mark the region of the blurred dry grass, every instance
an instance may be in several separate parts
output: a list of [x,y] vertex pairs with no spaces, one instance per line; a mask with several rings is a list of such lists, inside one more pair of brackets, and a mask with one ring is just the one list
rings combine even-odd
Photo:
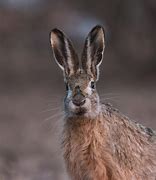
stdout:
[[64,180],[68,179],[65,170],[60,147],[60,133],[63,125],[62,116],[62,106],[64,91],[62,73],[53,60],[48,38],[48,34],[51,28],[57,27],[63,29],[74,41],[79,53],[85,37],[88,31],[97,23],[104,24],[106,31],[106,40],[107,44],[104,61],[101,67],[101,71],[100,80],[98,84],[99,93],[101,96],[101,101],[106,101],[110,102],[122,112],[143,124],[156,129],[156,124],[155,120],[156,114],[156,53],[155,49],[156,45],[156,25],[155,21],[156,15],[156,2],[152,0],[147,1],[133,0],[119,0],[112,2],[107,0],[94,2],[95,1],[54,1],[46,0],[34,1],[34,4],[16,5],[9,5],[9,2],[16,2],[7,0],[8,4],[1,0],[0,5],[0,78],[1,86],[0,97],[1,101],[0,106],[0,180]]

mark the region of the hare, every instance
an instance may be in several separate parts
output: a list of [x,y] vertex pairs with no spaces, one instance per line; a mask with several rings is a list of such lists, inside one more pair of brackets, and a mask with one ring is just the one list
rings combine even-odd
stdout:
[[99,77],[99,67],[102,61],[105,44],[105,40],[104,29],[98,25],[91,30],[86,39],[81,60],[79,60],[77,55],[71,42],[65,35],[63,32],[57,29],[53,29],[50,34],[50,39],[53,52],[56,62],[63,71],[66,88],[66,96],[64,101],[65,117],[64,122],[63,139],[62,143],[66,167],[71,179],[76,180],[156,180],[156,132],[137,123],[130,120],[108,104],[101,104],[99,98],[96,88],[96,83]]

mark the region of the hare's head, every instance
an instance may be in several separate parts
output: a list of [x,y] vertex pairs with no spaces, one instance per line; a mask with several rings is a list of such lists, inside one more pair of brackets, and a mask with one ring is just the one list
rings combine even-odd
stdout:
[[64,75],[64,79],[66,87],[65,110],[68,116],[85,116],[94,117],[99,114],[100,109],[99,98],[96,89],[96,81],[98,80],[99,72],[99,65],[101,64],[105,45],[104,44],[104,29],[100,26],[95,26],[88,35],[86,39],[81,59],[80,62],[76,53],[70,40],[66,37],[64,33],[57,29],[51,30],[51,39],[50,37],[52,47],[56,62],[60,67],[63,71]]

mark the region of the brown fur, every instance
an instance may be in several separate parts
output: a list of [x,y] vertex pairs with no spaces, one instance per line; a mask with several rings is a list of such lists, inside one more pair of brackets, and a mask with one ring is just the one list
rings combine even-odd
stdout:
[[82,55],[82,59],[78,62],[77,56],[72,45],[66,36],[60,30],[54,29],[51,33],[51,42],[56,62],[60,66],[64,73],[64,77],[67,89],[67,94],[64,102],[65,108],[65,122],[63,134],[63,139],[62,146],[63,144],[64,157],[68,172],[73,180],[156,180],[156,133],[152,130],[136,123],[130,120],[108,104],[100,104],[98,93],[97,93],[95,84],[98,79],[99,71],[99,65],[101,64],[105,45],[104,44],[104,29],[100,26],[96,26],[91,31],[87,37]]
[[156,180],[156,136],[154,132],[148,133],[146,129],[138,124],[131,121],[112,108],[108,105],[103,105],[103,110],[101,114],[95,119],[77,118],[72,118],[66,119],[63,136],[64,137],[63,144],[64,152],[64,156],[67,166],[68,172],[70,173],[73,180]]

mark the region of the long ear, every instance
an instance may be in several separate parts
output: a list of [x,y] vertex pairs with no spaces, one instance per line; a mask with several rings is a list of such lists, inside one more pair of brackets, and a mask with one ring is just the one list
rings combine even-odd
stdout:
[[82,67],[85,72],[92,75],[95,80],[98,80],[99,72],[99,66],[101,63],[103,58],[103,54],[105,46],[104,37],[104,30],[101,26],[97,25],[91,30],[86,39],[82,55]]
[[76,72],[79,66],[79,62],[77,54],[76,54],[72,44],[70,40],[67,38],[63,32],[57,29],[53,29],[50,34],[50,40],[51,44],[55,59],[57,63],[64,72],[65,76],[70,76]]

